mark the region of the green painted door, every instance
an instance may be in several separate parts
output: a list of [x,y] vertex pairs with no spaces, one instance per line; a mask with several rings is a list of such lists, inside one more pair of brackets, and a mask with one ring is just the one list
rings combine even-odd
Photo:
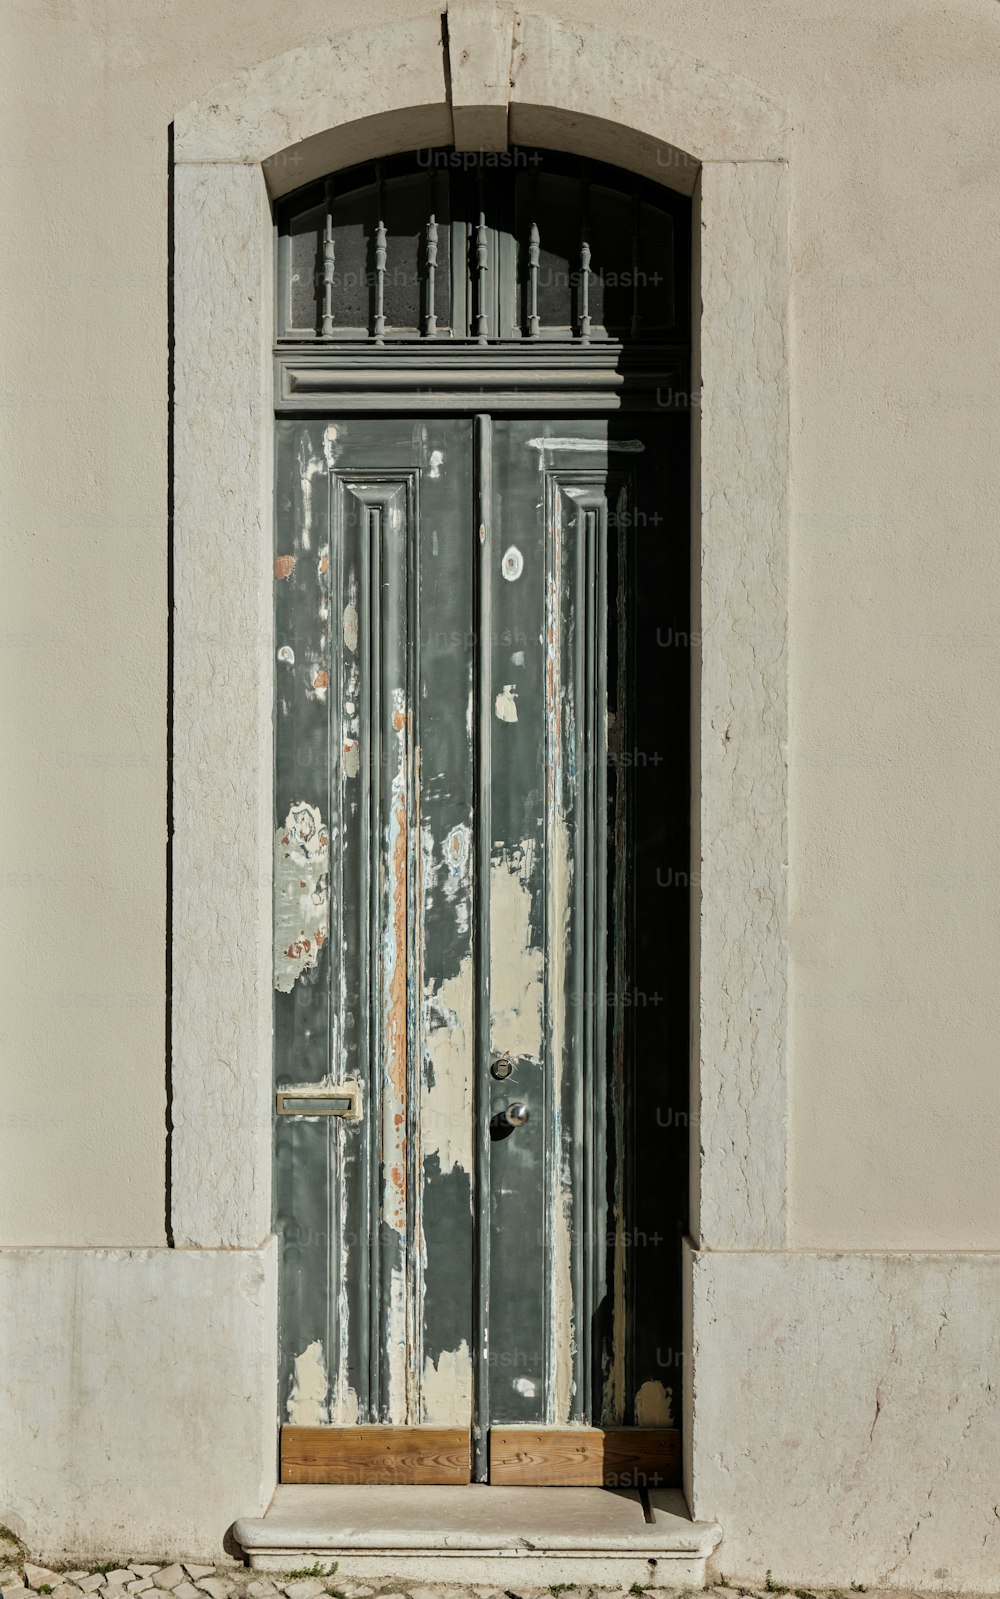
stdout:
[[683,582],[685,530],[665,514],[679,494],[684,462],[650,417],[534,419],[481,416],[280,420],[277,425],[275,920],[276,1225],[281,1241],[281,1421],[309,1425],[384,1423],[470,1428],[477,1476],[486,1475],[486,1434],[493,1423],[552,1425],[668,1419],[670,1378],[662,1370],[669,1292],[641,1287],[632,1238],[644,1120],[637,1112],[632,1016],[636,898],[630,848],[638,804],[632,697],[635,619],[654,584]]

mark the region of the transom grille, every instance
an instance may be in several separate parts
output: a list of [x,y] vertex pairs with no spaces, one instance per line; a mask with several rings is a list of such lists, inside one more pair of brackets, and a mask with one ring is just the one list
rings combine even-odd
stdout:
[[463,155],[447,149],[425,150],[345,170],[288,197],[277,207],[277,334],[279,343],[353,341],[371,342],[467,340],[475,344],[515,341],[687,343],[689,203],[668,189],[610,166],[550,152],[515,148],[501,154]]

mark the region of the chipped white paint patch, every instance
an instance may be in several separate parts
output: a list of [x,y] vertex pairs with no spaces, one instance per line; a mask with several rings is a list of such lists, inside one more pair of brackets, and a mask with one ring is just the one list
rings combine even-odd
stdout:
[[327,1399],[329,1385],[322,1343],[317,1339],[295,1358],[293,1384],[286,1406],[288,1421],[294,1425],[324,1425],[330,1420]]
[[397,1425],[407,1425],[413,1422],[413,1410],[410,1386],[409,1336],[406,1270],[402,1267],[393,1266],[390,1276],[389,1304],[385,1328],[388,1400],[388,1422]]
[[517,687],[513,684],[505,684],[496,697],[495,704],[496,715],[501,721],[512,723],[518,721],[518,716],[515,696]]
[[322,458],[311,456],[307,459],[300,455],[300,476],[303,500],[303,512],[301,530],[301,544],[304,551],[310,550],[312,546],[313,497],[312,482],[313,478],[325,470],[325,463]]
[[424,1055],[434,1081],[424,1084],[420,1114],[421,1145],[424,1158],[437,1154],[442,1174],[450,1173],[456,1166],[471,1174],[473,1161],[472,1049],[474,1004],[474,970],[471,956],[466,956],[457,973],[424,997]]
[[564,1170],[565,1158],[561,1147],[556,1176],[557,1186],[554,1223],[552,1231],[552,1295],[553,1369],[552,1373],[554,1417],[555,1424],[569,1423],[573,1391],[573,1367],[576,1344],[573,1311],[572,1262],[572,1200],[568,1171]]
[[329,867],[329,837],[318,807],[302,802],[290,807],[285,823],[276,830],[274,866],[274,987],[281,992],[290,992],[302,972],[317,965],[320,951],[328,935]]
[[355,779],[359,776],[360,764],[360,754],[359,743],[356,738],[345,738],[343,744],[343,771],[346,779]]
[[507,549],[502,558],[501,565],[501,571],[505,580],[509,582],[516,581],[522,574],[524,567],[524,561],[523,556],[518,548],[512,545]]
[[530,866],[533,854],[530,839],[515,850],[492,861],[490,878],[491,1010],[492,1047],[497,1051],[507,1050],[511,1055],[541,1062],[542,1055],[543,957],[540,949],[532,945],[531,922]]
[[472,1359],[468,1344],[463,1340],[457,1350],[442,1351],[436,1364],[430,1357],[425,1358],[422,1382],[422,1419],[425,1424],[443,1426],[468,1426],[472,1405]]
[[429,477],[437,480],[440,476],[440,469],[444,459],[443,452],[439,450],[433,450],[430,455],[429,462]]
[[524,1398],[534,1398],[537,1392],[537,1385],[534,1380],[526,1377],[519,1377],[514,1380],[512,1384],[515,1391]]
[[528,447],[542,451],[554,449],[591,452],[600,451],[632,453],[642,453],[645,448],[643,441],[636,439],[613,440],[609,439],[557,437],[544,438],[538,437],[527,440]]
[[326,701],[329,678],[328,671],[314,652],[309,652],[313,655],[310,667],[310,678],[307,693],[310,698],[314,698],[322,702]]
[[324,456],[328,469],[334,467],[341,451],[338,442],[339,431],[337,425],[329,424],[324,431],[323,446]]
[[347,1364],[346,1339],[342,1358],[342,1367],[335,1392],[331,1395],[330,1406],[330,1420],[333,1425],[358,1425],[363,1419],[361,1405],[357,1394],[346,1380]]
[[471,837],[469,826],[457,823],[449,832],[446,838],[443,852],[447,873],[444,884],[444,892],[449,899],[454,899],[459,892],[468,885],[468,872],[470,859]]
[[288,645],[282,645],[277,652],[277,659],[281,662],[290,665],[294,665],[295,661],[295,656],[293,648]]
[[343,636],[346,647],[352,653],[356,653],[358,645],[359,631],[359,623],[357,607],[353,601],[349,601],[344,610],[343,621]]
[[635,1419],[638,1426],[673,1427],[672,1389],[655,1380],[649,1380],[642,1384],[635,1397]]

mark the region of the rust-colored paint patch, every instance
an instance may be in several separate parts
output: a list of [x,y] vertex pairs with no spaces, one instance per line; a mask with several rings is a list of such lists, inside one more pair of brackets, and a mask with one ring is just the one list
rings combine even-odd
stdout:
[[296,559],[294,555],[282,555],[275,558],[274,563],[274,574],[276,579],[285,580],[290,576],[294,568]]

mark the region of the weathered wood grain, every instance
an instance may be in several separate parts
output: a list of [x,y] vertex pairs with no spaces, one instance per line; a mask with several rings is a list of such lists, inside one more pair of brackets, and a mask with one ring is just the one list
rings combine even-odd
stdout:
[[281,1429],[281,1482],[288,1484],[461,1484],[470,1481],[470,1435],[467,1429],[373,1425],[354,1427],[314,1427],[289,1425]]
[[536,1428],[515,1426],[490,1429],[490,1482],[497,1485],[602,1486],[626,1488],[666,1488],[680,1485],[680,1434],[678,1429],[654,1429]]

